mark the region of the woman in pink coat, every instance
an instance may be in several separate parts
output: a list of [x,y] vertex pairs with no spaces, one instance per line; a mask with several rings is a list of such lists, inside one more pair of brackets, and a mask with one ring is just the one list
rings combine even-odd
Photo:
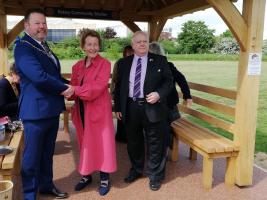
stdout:
[[74,95],[70,98],[75,100],[75,104],[72,110],[72,119],[76,130],[80,153],[80,160],[78,170],[83,177],[75,187],[75,191],[79,191],[86,187],[92,180],[91,174],[96,171],[100,171],[100,184],[99,191],[100,195],[104,195],[108,193],[110,188],[109,173],[115,172],[117,167],[116,162],[114,131],[112,116],[112,112],[111,97],[108,90],[108,85],[111,68],[111,63],[107,60],[103,58],[98,54],[100,47],[100,36],[96,31],[85,29],[81,36],[81,46],[86,55],[85,59],[78,61],[72,68],[72,75],[70,84],[74,87]]

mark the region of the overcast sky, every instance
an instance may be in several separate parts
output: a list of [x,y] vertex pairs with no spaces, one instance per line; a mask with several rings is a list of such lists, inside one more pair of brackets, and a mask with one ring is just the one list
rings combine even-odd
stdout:
[[[215,29],[215,35],[218,35],[228,29],[224,22],[219,16],[213,9],[205,9],[207,10],[203,11],[196,12],[192,14],[188,14],[181,17],[178,17],[168,20],[164,28],[171,28],[173,33],[173,37],[177,37],[177,35],[180,31],[183,23],[187,22],[189,20],[200,21],[198,20],[204,21],[207,26],[211,29]],[[121,22],[115,21],[111,21],[89,20],[84,20],[74,19],[73,21],[86,24],[96,24],[96,28],[101,28],[109,26],[114,26],[122,24]],[[267,40],[267,15],[265,14],[264,30],[264,34],[263,38]],[[21,18],[22,17],[8,16],[8,21],[20,20]],[[146,29],[147,25],[146,23],[137,23],[140,27],[142,29]],[[242,1],[239,1],[235,4],[239,10],[242,8]],[[50,21],[59,21],[59,19],[52,18],[48,18],[48,26]],[[265,9],[266,11],[267,13],[267,9]]]

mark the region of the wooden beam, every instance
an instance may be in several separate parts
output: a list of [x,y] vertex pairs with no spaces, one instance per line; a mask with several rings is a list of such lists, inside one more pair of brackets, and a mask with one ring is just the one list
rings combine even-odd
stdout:
[[124,6],[124,0],[120,0],[119,7],[120,11]]
[[149,38],[150,42],[155,41],[157,41],[167,20],[167,18],[161,18],[163,19],[154,20],[149,22],[148,26]]
[[9,46],[14,40],[24,29],[24,19],[23,19],[13,27],[12,30],[9,31],[7,35],[7,46]]
[[101,8],[102,9],[104,9],[106,2],[106,0],[100,0]]
[[153,7],[158,8],[159,6],[154,0],[150,0],[150,1],[153,6]]
[[142,15],[138,15],[136,12],[130,11],[124,11],[126,10],[120,12],[120,20],[133,21],[141,21],[146,22],[151,20],[151,16]]
[[40,5],[43,6],[44,6],[45,0],[40,0]]
[[167,5],[166,0],[161,0],[162,3],[165,7]]
[[206,0],[197,0],[199,1],[191,0],[188,0],[184,1],[179,1],[175,3],[171,4],[169,4],[161,9],[156,11],[141,11],[137,14],[143,15],[147,15],[160,16],[168,18],[172,18],[178,16],[182,16],[182,15],[190,13],[208,8],[210,7]]
[[141,8],[143,4],[143,1],[145,0],[139,0],[136,2],[135,11],[139,11]]
[[246,43],[245,45],[246,39],[247,29],[247,25],[245,21],[242,16],[233,3],[228,0],[207,0],[210,4],[217,12],[228,26],[238,42],[240,46],[241,50],[245,51]]
[[138,26],[138,25],[133,22],[135,21],[126,20],[122,20],[122,21],[133,33],[137,31],[141,31],[141,30]]
[[65,7],[65,0],[60,0],[61,7]]
[[3,0],[0,0],[0,15],[4,15],[5,13],[5,9],[3,5],[4,5]]
[[0,48],[5,48],[6,46],[6,41],[7,25],[7,19],[6,15],[0,15]]
[[259,91],[259,75],[248,75],[249,61],[251,54],[262,52],[263,30],[264,24],[264,17],[266,0],[243,0],[243,16],[248,28],[244,43],[246,45],[244,49],[240,51],[240,56],[238,69],[237,90],[236,109],[234,131],[234,143],[240,146],[240,150],[236,162],[236,174],[235,183],[240,186],[244,186],[251,185],[253,181],[253,170],[254,158],[255,142],[257,118],[258,99]]
[[7,40],[7,16],[5,15],[0,15],[0,74],[7,74],[8,70],[7,71],[8,65],[8,57]]
[[85,0],[81,0],[81,7],[82,9],[85,5]]

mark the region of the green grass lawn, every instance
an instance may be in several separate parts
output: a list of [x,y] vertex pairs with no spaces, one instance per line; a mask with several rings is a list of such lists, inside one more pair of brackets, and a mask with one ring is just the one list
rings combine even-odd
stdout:
[[[185,75],[188,81],[197,83],[206,84],[212,86],[236,90],[236,82],[238,63],[237,61],[174,61],[174,63],[179,70]],[[262,72],[260,78],[260,87],[258,109],[257,125],[256,146],[256,151],[267,152],[267,62],[263,62],[262,68]],[[61,60],[62,70],[63,73],[71,73],[71,66],[77,61],[69,60]],[[228,104],[233,104],[235,103],[215,96],[208,96],[216,101],[222,101]],[[222,134],[227,134],[213,127],[209,127],[216,131],[218,131]],[[225,118],[224,116],[218,116]],[[229,118],[228,120],[233,120]],[[194,91],[191,92],[194,94]]]

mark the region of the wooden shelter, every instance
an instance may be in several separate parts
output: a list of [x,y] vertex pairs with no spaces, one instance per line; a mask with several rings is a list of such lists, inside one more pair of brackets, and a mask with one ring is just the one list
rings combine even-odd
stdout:
[[39,7],[45,9],[47,16],[56,17],[62,17],[92,19],[118,20],[123,22],[128,28],[134,32],[140,29],[135,22],[140,21],[148,22],[149,30],[149,36],[151,41],[157,40],[165,24],[168,19],[212,7],[221,17],[228,26],[238,42],[241,50],[238,69],[235,114],[234,112],[235,122],[232,124],[231,129],[234,135],[234,143],[241,147],[235,165],[235,183],[240,186],[252,185],[256,123],[259,81],[259,75],[248,75],[249,59],[252,53],[261,53],[263,34],[263,30],[265,7],[266,0],[243,0],[243,8],[241,14],[237,9],[231,0],[131,0],[80,0],[76,1],[62,0],[0,0],[0,73],[6,73],[7,63],[7,48],[15,38],[23,29],[24,20],[20,21],[11,31],[7,32],[7,15],[23,15],[26,9]]

